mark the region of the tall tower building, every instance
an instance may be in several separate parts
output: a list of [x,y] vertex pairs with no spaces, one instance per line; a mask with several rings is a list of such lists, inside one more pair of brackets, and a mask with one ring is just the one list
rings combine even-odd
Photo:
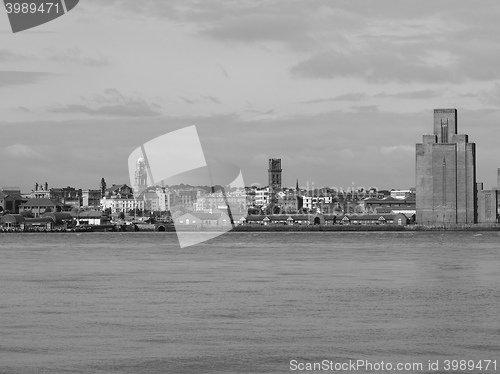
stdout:
[[457,133],[457,109],[434,109],[434,135],[423,135],[423,142],[416,145],[416,201],[417,223],[425,225],[470,224],[477,222],[476,160],[476,154],[475,143],[468,143],[468,135]]
[[136,166],[135,179],[135,184],[134,189],[136,193],[142,193],[147,187],[147,170],[145,161],[142,157],[137,160]]
[[269,159],[268,180],[268,184],[270,188],[270,189],[281,188],[282,184],[282,178],[281,174],[282,172],[281,163],[281,159]]

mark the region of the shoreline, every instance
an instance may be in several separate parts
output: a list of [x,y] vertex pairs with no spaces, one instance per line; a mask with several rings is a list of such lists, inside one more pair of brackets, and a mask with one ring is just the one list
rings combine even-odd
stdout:
[[[224,230],[218,230],[213,227],[201,228],[189,228],[177,230],[172,226],[162,232],[174,232],[178,231],[183,232],[189,231],[194,232],[289,232],[429,232],[452,231],[466,231],[470,232],[485,231],[500,231],[500,224],[490,225],[479,225],[436,226],[431,226],[409,225],[405,226],[387,225],[340,225],[330,226],[310,225],[304,226],[282,225],[271,226],[263,225],[253,225],[237,226],[228,231]],[[49,230],[31,230],[27,231],[21,230],[16,230],[0,229],[0,234],[5,233],[74,233],[97,232],[160,232],[151,227],[143,228],[139,227],[135,230],[103,230],[98,228],[82,230],[63,230],[59,229]]]
[[238,226],[231,230],[231,232],[306,232],[340,232],[344,231],[361,232],[372,232],[376,231],[383,232],[412,232],[447,231],[500,231],[500,226],[482,226],[478,225],[470,226],[415,226],[411,225],[405,226],[393,226],[389,225],[385,226],[354,225],[348,225],[344,226],[340,225],[338,226],[270,226],[258,226],[254,227],[244,226]]

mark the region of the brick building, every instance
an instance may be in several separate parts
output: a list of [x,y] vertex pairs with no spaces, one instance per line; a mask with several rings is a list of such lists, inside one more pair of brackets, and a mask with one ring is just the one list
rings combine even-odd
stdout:
[[476,154],[475,143],[468,143],[468,135],[457,133],[457,109],[434,109],[434,135],[423,135],[423,142],[416,145],[416,201],[417,223],[427,225],[472,224],[477,222],[476,162]]
[[498,223],[498,209],[500,190],[486,190],[478,189],[478,223]]
[[483,190],[483,183],[477,183],[477,195],[478,203],[477,201],[478,211],[478,223],[498,223],[500,215],[500,167],[497,171],[498,178],[497,181],[497,186],[492,188],[491,190]]

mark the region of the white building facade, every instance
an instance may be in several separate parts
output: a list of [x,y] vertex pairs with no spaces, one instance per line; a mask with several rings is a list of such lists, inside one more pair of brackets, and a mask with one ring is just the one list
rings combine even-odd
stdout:
[[112,198],[114,197],[108,198],[105,197],[101,199],[101,209],[105,210],[109,208],[111,209],[111,213],[132,212],[136,210],[145,210],[145,201],[141,199],[137,200],[133,199],[119,198]]

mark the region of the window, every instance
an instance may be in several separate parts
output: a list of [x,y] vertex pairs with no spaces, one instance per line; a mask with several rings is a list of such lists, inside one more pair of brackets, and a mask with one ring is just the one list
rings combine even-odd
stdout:
[[443,120],[441,120],[441,142],[444,143],[448,143],[448,120],[447,118],[446,123],[443,123]]
[[491,200],[491,194],[485,194],[485,218],[487,219],[491,219],[492,217]]

